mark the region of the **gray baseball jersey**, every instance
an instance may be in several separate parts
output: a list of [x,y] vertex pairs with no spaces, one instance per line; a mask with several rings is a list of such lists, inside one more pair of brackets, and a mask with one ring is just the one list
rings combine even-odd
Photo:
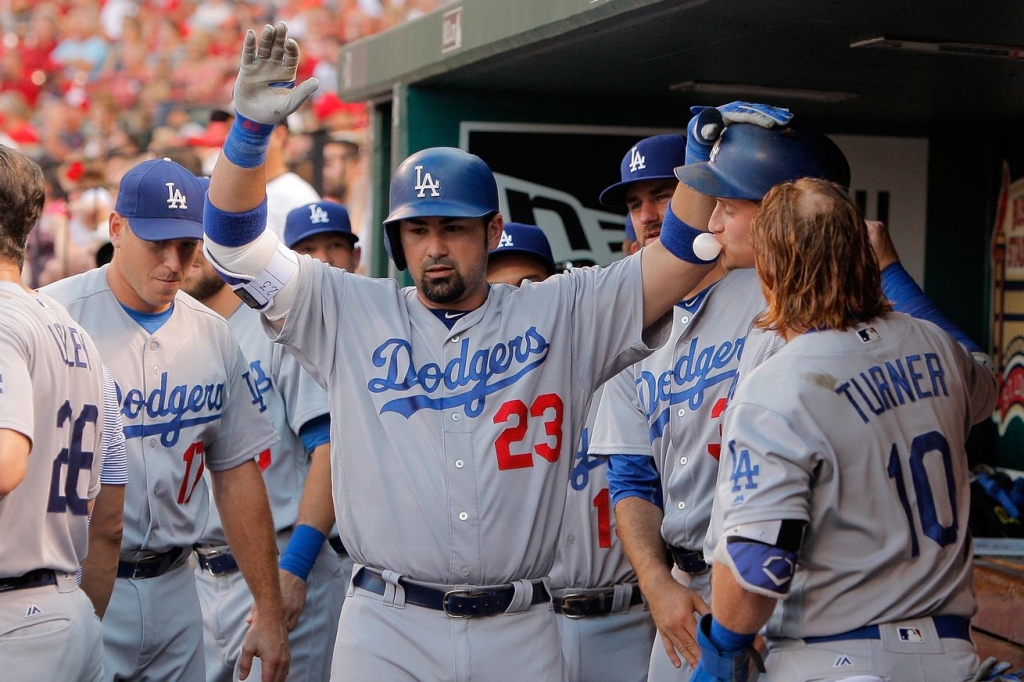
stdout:
[[[741,524],[793,519],[809,523],[791,588],[766,627],[769,637],[827,636],[870,625],[932,615],[973,616],[974,610],[968,528],[969,497],[967,457],[963,447],[970,426],[990,414],[996,398],[996,379],[937,326],[892,312],[854,330],[806,333],[790,341],[740,382],[725,416],[723,452],[711,541],[717,543]],[[720,543],[715,558],[725,560]]]
[[202,470],[225,470],[237,466],[272,445],[277,439],[269,420],[253,403],[244,375],[249,369],[225,320],[181,292],[177,296],[173,315],[152,335],[131,318],[109,291],[105,267],[57,282],[42,289],[65,305],[69,313],[92,335],[117,384],[129,457],[129,478],[133,482],[126,487],[123,550],[165,551],[175,547],[192,547],[206,525],[210,505]]
[[106,423],[99,352],[90,337],[54,300],[45,295],[28,293],[13,283],[0,283],[0,428],[13,430],[30,438],[31,448],[25,478],[0,503],[0,579],[18,577],[44,568],[56,571],[56,584],[0,592],[0,658],[4,667],[3,679],[17,682],[36,680],[99,681],[102,671],[101,627],[87,596],[77,588],[75,573],[88,548],[88,503],[99,493],[102,452],[102,432]]
[[32,441],[29,464],[24,481],[0,502],[0,577],[15,577],[41,568],[74,574],[87,551],[88,527],[88,502],[99,493],[103,431],[102,373],[99,352],[89,335],[48,295],[30,294],[14,284],[0,282],[0,427],[22,433]]
[[[226,470],[248,461],[278,440],[269,419],[254,406],[244,376],[248,367],[225,320],[179,291],[171,316],[151,335],[126,312],[106,285],[106,266],[45,287],[92,336],[117,384],[128,454],[130,483],[125,488],[123,557],[192,547],[205,527],[210,505],[203,469]],[[104,620],[104,664],[106,679],[135,677],[142,670],[153,679],[197,679],[203,675],[202,644],[202,617],[191,569],[185,564],[160,576],[143,580],[117,580]],[[151,656],[153,649],[162,651],[160,656]]]
[[[552,567],[569,474],[592,394],[603,381],[649,351],[641,339],[642,301],[639,259],[627,259],[604,270],[581,269],[521,288],[492,284],[486,304],[464,316],[450,330],[417,300],[415,288],[399,289],[392,280],[363,279],[303,257],[296,278],[301,291],[277,340],[294,348],[300,361],[327,389],[332,401],[333,482],[340,535],[357,562],[435,583],[488,585],[544,577]],[[610,310],[616,310],[621,323],[609,324]],[[654,330],[663,338],[668,318]]]
[[600,406],[590,449],[593,454],[652,455],[663,484],[664,516],[662,535],[667,544],[692,550],[702,550],[711,514],[721,441],[721,420],[729,389],[736,374],[750,322],[766,305],[754,270],[740,270],[731,272],[692,301],[675,306],[673,332],[669,342],[647,358],[607,383]]
[[[310,461],[298,433],[301,426],[310,420],[329,413],[327,394],[283,347],[272,342],[262,330],[259,314],[246,306],[241,306],[228,317],[228,322],[248,363],[248,368],[243,374],[247,388],[246,397],[255,409],[269,417],[281,440],[272,447],[259,453],[257,459],[265,481],[276,530],[281,531],[292,527],[296,522],[300,500]],[[219,514],[211,507],[210,518],[200,542],[204,544],[222,544],[226,542]]]
[[[604,269],[580,269],[520,288],[493,284],[484,305],[460,317],[450,329],[418,301],[415,288],[399,288],[394,281],[361,278],[303,257],[295,276],[300,292],[277,339],[294,348],[301,362],[328,390],[332,407],[332,481],[340,535],[356,562],[386,571],[386,581],[397,576],[442,585],[495,585],[545,577],[552,568],[574,455],[594,390],[609,377],[649,352],[649,345],[668,337],[667,316],[643,333],[640,258],[630,258]],[[508,617],[451,621],[439,610],[382,608],[380,597],[350,590],[341,615],[334,659],[336,679],[370,679],[411,669],[425,678],[510,680],[562,678],[562,662],[556,623],[550,610],[528,609],[529,599]],[[393,646],[396,635],[416,646]]]
[[[258,455],[257,461],[262,471],[278,536],[279,548],[283,553],[298,515],[299,502],[309,467],[309,458],[298,434],[300,427],[310,420],[328,413],[329,407],[326,393],[283,346],[273,343],[261,330],[259,313],[241,304],[227,319],[250,366],[245,374],[249,399],[256,408],[270,416],[280,438],[278,443]],[[311,682],[329,679],[330,658],[324,653],[332,649],[347,580],[337,555],[326,542],[307,581],[306,605],[297,627],[289,633],[291,661],[288,678]],[[198,567],[196,571],[200,600],[204,615],[204,636],[207,664],[207,681],[231,680],[248,624],[244,621],[254,601],[241,574],[214,576]],[[222,545],[226,542],[219,514],[211,504],[210,519],[200,541],[200,545]]]

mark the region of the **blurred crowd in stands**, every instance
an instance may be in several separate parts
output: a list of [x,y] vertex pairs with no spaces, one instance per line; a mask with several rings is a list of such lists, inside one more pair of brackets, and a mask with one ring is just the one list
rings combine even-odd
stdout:
[[17,147],[39,161],[46,173],[49,194],[44,219],[32,238],[26,280],[35,287],[92,267],[110,257],[105,225],[122,174],[139,161],[161,155],[172,158],[199,175],[209,174],[232,119],[231,91],[238,66],[243,31],[283,19],[302,48],[299,80],[315,75],[321,82],[320,91],[289,121],[275,167],[267,172],[296,174],[321,194],[348,205],[357,232],[364,226],[367,116],[364,104],[342,102],[336,94],[338,53],[343,44],[433,11],[443,0],[0,0],[2,55],[0,62],[0,143]]

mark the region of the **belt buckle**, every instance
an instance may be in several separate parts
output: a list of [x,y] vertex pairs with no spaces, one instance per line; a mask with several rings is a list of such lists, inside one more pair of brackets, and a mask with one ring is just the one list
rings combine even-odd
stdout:
[[148,576],[139,574],[140,570],[144,568],[147,564],[145,563],[156,557],[148,557],[150,558],[143,559],[133,562],[133,568],[132,573],[130,577],[131,580],[138,580],[147,578]]
[[567,618],[572,619],[581,619],[585,617],[584,613],[578,612],[574,614],[569,612],[566,608],[572,608],[572,603],[577,602],[581,605],[585,603],[590,597],[589,595],[578,593],[568,594],[562,597],[561,598],[562,615]]
[[482,593],[469,589],[456,589],[445,592],[442,602],[442,607],[444,612],[449,618],[458,619],[470,619],[475,614],[454,614],[449,609],[449,601],[452,596],[465,597],[475,597]]

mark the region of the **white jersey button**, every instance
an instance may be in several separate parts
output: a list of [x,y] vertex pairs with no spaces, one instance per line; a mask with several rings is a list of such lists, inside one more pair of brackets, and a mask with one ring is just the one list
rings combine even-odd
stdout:
[[455,414],[452,414],[452,420],[457,422],[461,420],[461,415],[457,413],[453,413]]
[[568,535],[566,539],[567,543],[569,544],[573,544],[575,543],[575,539],[574,535]]
[[690,319],[688,316],[682,316],[681,319],[681,323],[684,324],[688,324],[688,323]]
[[468,519],[468,515],[469,516],[467,512],[464,511],[459,513],[459,519],[464,521]]
[[685,502],[681,501],[677,504],[677,508],[680,510],[682,510],[685,508],[686,504]]
[[455,461],[455,467],[459,469],[460,469],[464,467],[464,461],[460,459]]
[[150,438],[149,441],[149,446],[154,449],[157,445],[157,440],[154,438]]
[[461,572],[464,577],[468,577],[470,574],[470,569],[467,567],[463,567],[461,571]]
[[153,373],[155,374],[159,374],[160,372],[159,367],[154,365],[152,369]]
[[149,346],[150,350],[154,350],[155,351],[159,347],[159,343],[155,341],[152,341]]
[[680,464],[682,465],[686,465],[688,462],[688,458],[685,456],[684,456],[680,458]]
[[682,417],[685,415],[685,411],[683,408],[679,408],[677,412],[677,416]]
[[460,336],[456,335],[452,337],[451,336],[450,342],[455,343],[456,343],[460,341]]

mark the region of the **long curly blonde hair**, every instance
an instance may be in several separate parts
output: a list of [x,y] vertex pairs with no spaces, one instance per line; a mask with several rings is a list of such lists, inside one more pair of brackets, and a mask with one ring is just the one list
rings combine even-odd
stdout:
[[830,329],[846,329],[893,310],[881,289],[881,276],[861,213],[842,188],[836,184],[816,179],[806,178],[776,186],[766,196],[752,222],[751,231],[756,267],[768,305],[755,324],[759,327],[776,332]]

